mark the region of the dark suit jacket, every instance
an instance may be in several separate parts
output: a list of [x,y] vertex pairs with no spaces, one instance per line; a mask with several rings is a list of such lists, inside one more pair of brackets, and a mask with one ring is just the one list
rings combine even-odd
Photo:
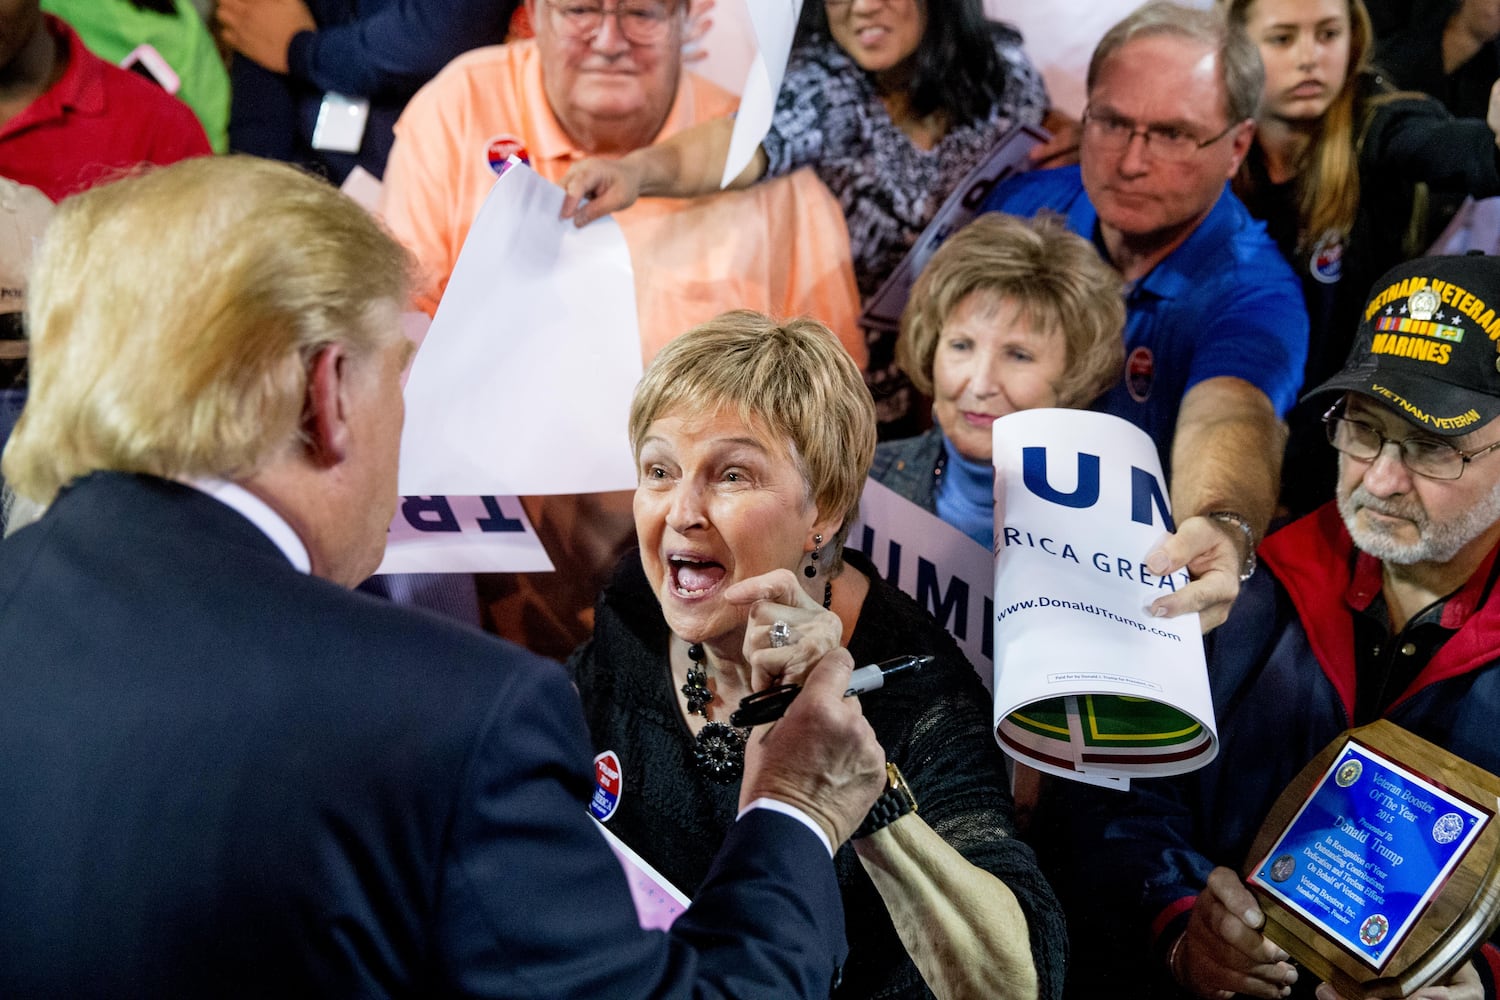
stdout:
[[149,477],[95,473],[64,493],[40,522],[0,544],[0,997],[361,996],[431,995],[560,997],[825,995],[843,951],[841,909],[831,863],[818,839],[793,819],[759,809],[733,827],[709,884],[669,934],[640,931],[621,871],[584,812],[591,781],[589,740],[575,693],[557,665],[491,638],[303,576],[239,513],[189,488]]

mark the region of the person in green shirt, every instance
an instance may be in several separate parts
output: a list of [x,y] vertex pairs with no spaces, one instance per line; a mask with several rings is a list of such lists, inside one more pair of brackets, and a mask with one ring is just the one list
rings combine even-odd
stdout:
[[92,52],[106,61],[118,64],[144,42],[154,47],[180,79],[180,88],[175,95],[191,108],[200,121],[215,152],[227,152],[230,87],[226,66],[203,20],[189,0],[42,0],[41,9],[68,22]]

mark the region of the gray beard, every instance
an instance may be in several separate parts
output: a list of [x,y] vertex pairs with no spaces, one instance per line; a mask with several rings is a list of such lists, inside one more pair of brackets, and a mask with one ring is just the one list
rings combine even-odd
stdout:
[[[1467,545],[1500,520],[1500,482],[1493,491],[1455,519],[1447,522],[1433,522],[1414,495],[1399,499],[1380,499],[1369,494],[1360,484],[1349,493],[1338,497],[1339,511],[1355,545],[1362,551],[1385,562],[1400,565],[1424,563],[1445,563],[1451,560]],[[1381,529],[1362,527],[1356,517],[1358,510],[1366,508],[1374,512],[1403,518],[1412,522],[1418,530],[1418,540],[1411,543],[1400,542]]]

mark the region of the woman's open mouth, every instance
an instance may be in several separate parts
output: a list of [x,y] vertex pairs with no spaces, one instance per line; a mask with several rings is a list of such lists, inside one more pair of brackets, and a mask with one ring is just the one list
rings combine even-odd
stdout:
[[706,596],[719,586],[727,572],[721,563],[682,556],[672,555],[666,559],[671,577],[671,587],[673,594],[685,600],[695,600]]

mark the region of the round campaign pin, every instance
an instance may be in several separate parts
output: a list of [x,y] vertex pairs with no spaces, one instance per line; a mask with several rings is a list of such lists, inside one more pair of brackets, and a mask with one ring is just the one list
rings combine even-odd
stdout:
[[1154,357],[1150,349],[1144,346],[1138,346],[1130,353],[1126,363],[1125,380],[1127,389],[1132,399],[1143,403],[1149,398],[1154,378]]
[[589,807],[590,814],[601,823],[607,821],[617,810],[621,796],[623,779],[619,758],[614,751],[610,750],[601,753],[594,758],[595,786]]
[[501,133],[489,139],[486,144],[485,156],[490,169],[499,177],[508,169],[510,156],[514,156],[523,163],[530,165],[529,155],[523,143],[518,137],[505,133]]
[[1309,272],[1314,279],[1323,284],[1333,284],[1338,282],[1342,275],[1342,259],[1344,248],[1342,237],[1338,232],[1329,231],[1315,246],[1309,260]]

